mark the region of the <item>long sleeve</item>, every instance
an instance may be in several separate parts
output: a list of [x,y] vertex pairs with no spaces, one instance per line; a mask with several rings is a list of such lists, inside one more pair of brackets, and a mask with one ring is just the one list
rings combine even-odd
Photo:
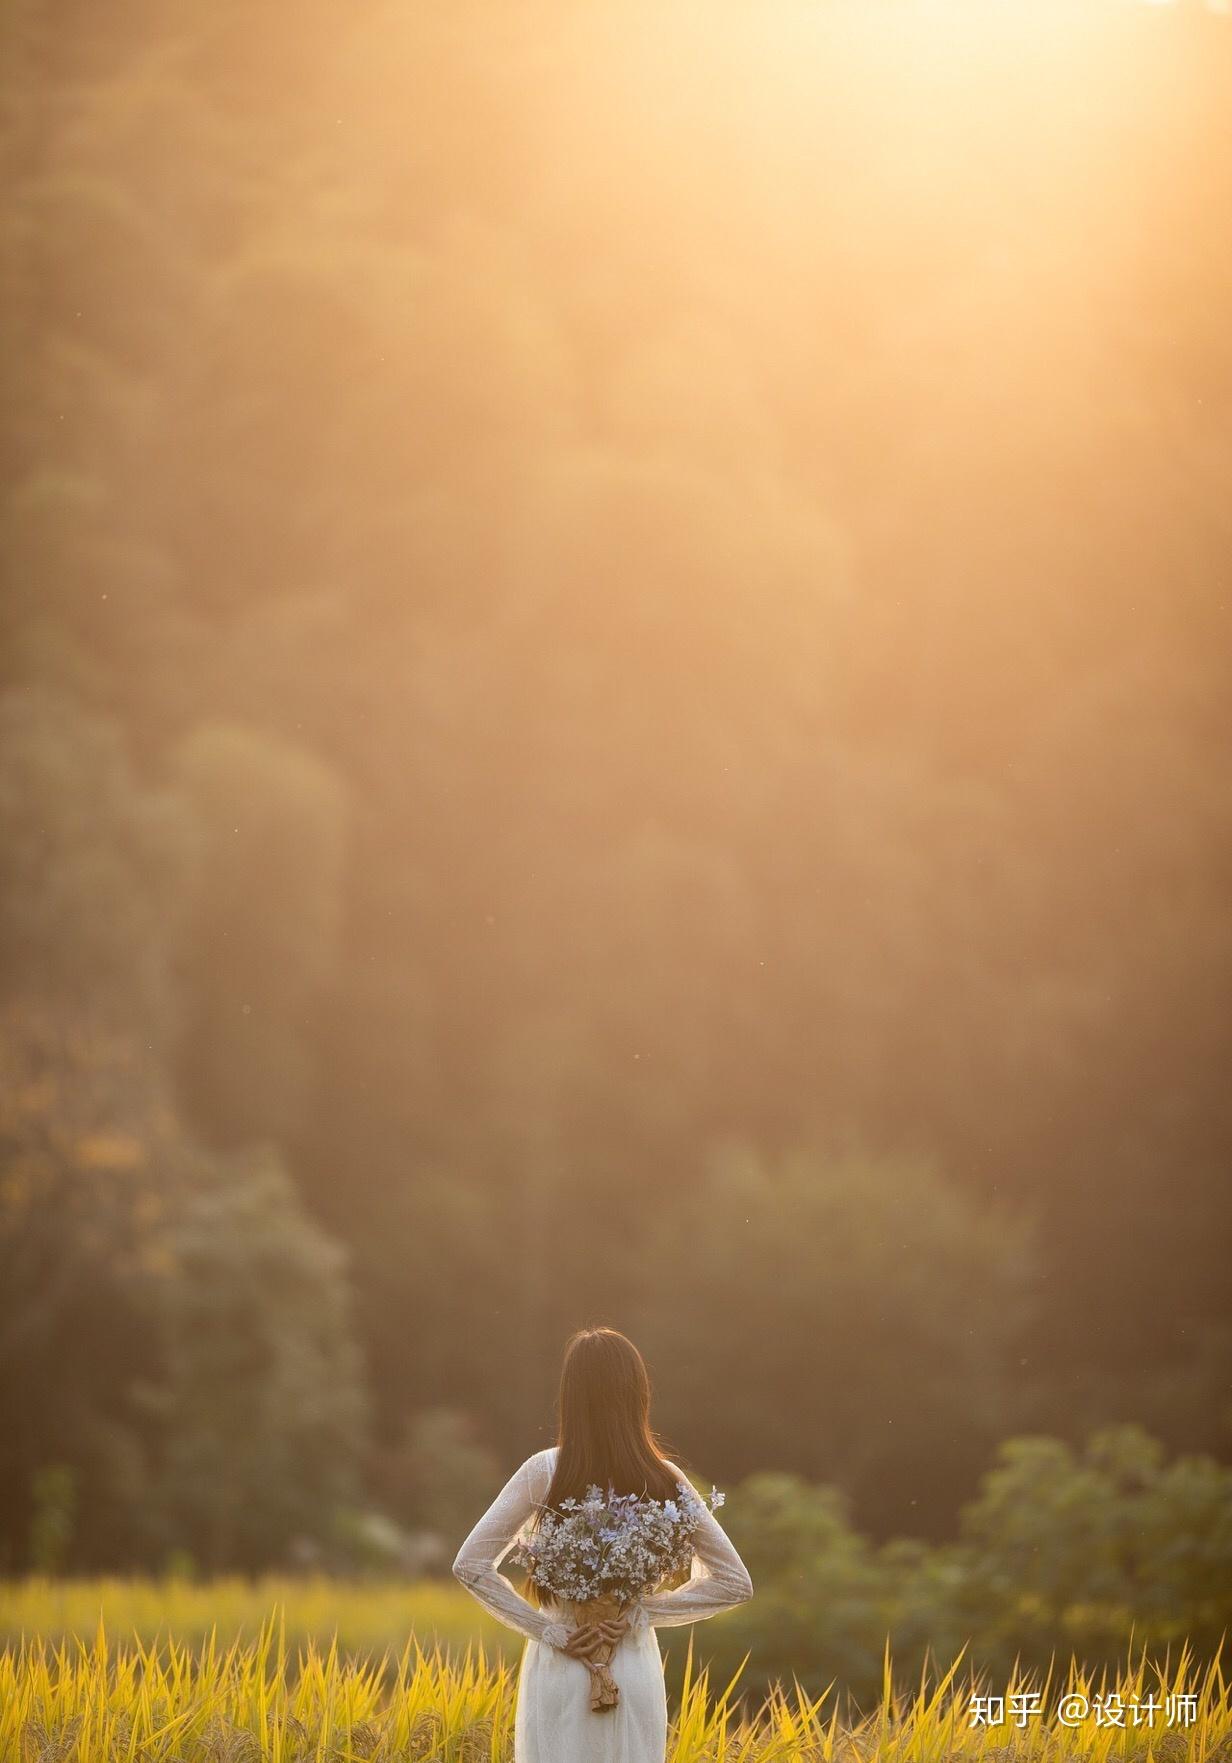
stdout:
[[546,1495],[551,1480],[550,1452],[541,1452],[521,1465],[465,1539],[453,1563],[453,1573],[478,1601],[503,1623],[531,1638],[559,1648],[568,1640],[569,1629],[524,1599],[496,1569],[512,1548],[524,1524],[531,1518]]
[[644,1622],[656,1627],[685,1625],[732,1608],[753,1596],[752,1580],[739,1555],[708,1507],[703,1507],[700,1526],[695,1539],[691,1579],[674,1590],[649,1595],[640,1600],[635,1622],[638,1627]]

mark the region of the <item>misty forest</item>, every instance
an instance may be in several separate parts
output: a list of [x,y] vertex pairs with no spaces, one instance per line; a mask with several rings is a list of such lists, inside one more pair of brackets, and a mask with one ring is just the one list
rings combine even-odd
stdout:
[[[347,1536],[460,1537],[517,1461],[550,1441],[561,1342],[583,1322],[627,1329],[647,1354],[663,1438],[698,1475],[732,1490],[731,1533],[769,1586],[778,1535],[940,1549],[965,1530],[989,1547],[1049,1476],[1153,1478],[1167,1456],[1232,1464],[1231,704],[1228,691],[1232,553],[1232,27],[1199,7],[988,7],[956,48],[915,9],[787,6],[780,36],[739,0],[699,7],[436,4],[261,5],[9,0],[0,19],[7,187],[0,246],[5,355],[0,683],[0,1571],[252,1570],[347,1557]],[[1194,1501],[1228,1496],[1190,1465]]]

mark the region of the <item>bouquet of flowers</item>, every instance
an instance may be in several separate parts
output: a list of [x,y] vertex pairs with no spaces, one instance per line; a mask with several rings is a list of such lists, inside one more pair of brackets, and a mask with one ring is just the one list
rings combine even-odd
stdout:
[[679,1482],[679,1498],[662,1500],[633,1494],[619,1495],[609,1488],[606,1496],[593,1484],[582,1499],[564,1498],[559,1510],[544,1509],[536,1527],[518,1544],[511,1558],[542,1593],[578,1606],[582,1621],[600,1629],[599,1646],[584,1660],[592,1678],[591,1709],[610,1709],[618,1703],[618,1690],[610,1671],[610,1660],[627,1626],[627,1610],[634,1600],[654,1590],[666,1578],[690,1569],[695,1534],[707,1505],[715,1511],[726,1497],[713,1488],[706,1504],[686,1482]]

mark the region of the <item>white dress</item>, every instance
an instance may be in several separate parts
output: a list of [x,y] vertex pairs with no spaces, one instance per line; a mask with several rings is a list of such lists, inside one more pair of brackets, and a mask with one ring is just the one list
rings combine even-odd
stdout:
[[667,1718],[663,1668],[655,1627],[687,1624],[731,1608],[752,1596],[752,1583],[743,1562],[709,1509],[705,1509],[696,1539],[690,1580],[678,1588],[644,1597],[630,1613],[630,1630],[617,1646],[610,1668],[621,1694],[614,1710],[597,1712],[590,1709],[590,1677],[585,1665],[561,1650],[573,1625],[568,1605],[535,1608],[496,1570],[547,1497],[558,1447],[550,1447],[523,1462],[463,1543],[454,1563],[454,1574],[495,1617],[529,1637],[521,1661],[515,1721],[515,1763],[665,1763]]

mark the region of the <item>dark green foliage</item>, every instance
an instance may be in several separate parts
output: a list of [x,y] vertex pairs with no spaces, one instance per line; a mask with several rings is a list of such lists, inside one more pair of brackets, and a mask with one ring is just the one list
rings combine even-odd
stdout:
[[[0,1433],[0,1490],[10,1531],[0,1555],[4,1567],[152,1565],[186,1549],[203,1568],[222,1569],[280,1560],[294,1538],[325,1533],[338,1503],[353,1496],[367,1418],[340,1251],[308,1218],[274,1154],[208,1155],[184,1133],[144,1047],[126,1031],[23,1002],[10,1004],[0,1028],[0,1407],[23,1420]],[[71,1506],[46,1468],[57,1462],[72,1479]]]
[[[716,1155],[688,1218],[667,1217],[649,1258],[651,1269],[673,1268],[671,1279],[648,1279],[638,1331],[660,1367],[659,1390],[684,1439],[709,1436],[716,1458],[736,1471],[791,1464],[839,1483],[860,1501],[862,1520],[876,1531],[893,1527],[894,1515],[943,1509],[965,1464],[985,1455],[1011,1422],[1013,1369],[1030,1311],[1040,1252],[1028,1217],[1001,1203],[977,1205],[924,1158],[880,1155],[854,1140],[843,1146],[799,1148],[771,1164],[749,1146],[732,1145]],[[786,1397],[773,1407],[759,1399],[757,1425],[749,1425],[749,1401],[769,1374]],[[709,1361],[720,1363],[727,1397],[716,1413],[714,1386],[695,1371]]]
[[466,1534],[502,1482],[502,1466],[476,1436],[477,1429],[467,1415],[453,1408],[425,1409],[409,1419],[397,1444],[380,1454],[372,1469],[372,1489],[383,1508],[412,1530],[433,1532],[447,1543]]
[[72,1538],[76,1504],[76,1480],[73,1470],[65,1464],[51,1464],[36,1473],[32,1483],[32,1512],[28,1553],[30,1565],[36,1573],[49,1576],[59,1571],[64,1565]]
[[311,1537],[356,1489],[353,1474],[366,1422],[340,1250],[305,1218],[285,1174],[272,1158],[253,1157],[240,1164],[203,1169],[167,1234],[171,1264],[164,1285],[165,1375],[151,1399],[157,1409],[160,1436],[155,1489],[160,1521],[169,1539],[186,1544],[206,1571],[282,1558],[296,1536]]
[[754,1684],[798,1677],[816,1693],[835,1677],[866,1705],[879,1694],[886,1636],[902,1688],[917,1688],[926,1657],[933,1682],[966,1645],[963,1668],[987,1671],[994,1687],[1005,1685],[1015,1660],[1044,1677],[1051,1657],[1063,1673],[1072,1654],[1094,1672],[1123,1662],[1130,1647],[1160,1658],[1187,1638],[1198,1658],[1211,1658],[1232,1621],[1232,1471],[1201,1455],[1166,1460],[1159,1443],[1134,1424],[1094,1430],[1078,1452],[1051,1438],[1015,1437],[1003,1443],[975,1498],[963,1508],[961,1540],[935,1547],[900,1538],[875,1547],[850,1527],[846,1504],[831,1488],[810,1486],[794,1476],[759,1474],[733,1492],[725,1517],[758,1589],[754,1601],[705,1638],[718,1670],[733,1670],[746,1650]]

